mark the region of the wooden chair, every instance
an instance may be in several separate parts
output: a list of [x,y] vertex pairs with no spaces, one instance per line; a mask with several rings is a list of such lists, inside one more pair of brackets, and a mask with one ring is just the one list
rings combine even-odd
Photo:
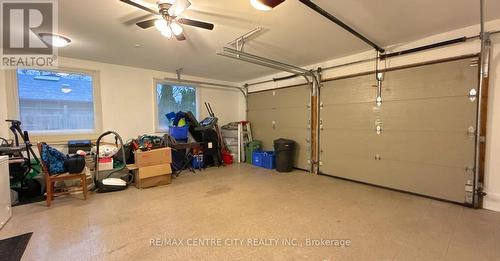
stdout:
[[[87,178],[85,173],[76,174],[64,173],[60,174],[50,175],[46,164],[43,160],[42,156],[42,145],[47,143],[41,142],[37,144],[37,145],[40,156],[40,161],[44,175],[46,183],[46,197],[47,207],[51,207],[51,203],[54,199],[54,196],[58,196],[75,192],[82,191],[83,193],[84,200],[86,200],[88,192],[87,182]],[[80,180],[80,186],[75,186],[64,188],[67,190],[60,192],[55,192],[54,187],[55,182],[60,181],[64,181],[66,180]]]

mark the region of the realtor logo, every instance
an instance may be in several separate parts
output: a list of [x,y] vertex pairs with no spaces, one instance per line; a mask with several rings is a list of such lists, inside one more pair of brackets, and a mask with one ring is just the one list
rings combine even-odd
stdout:
[[1,28],[2,46],[0,55],[2,68],[35,67],[54,67],[57,59],[56,48],[45,42],[40,38],[39,34],[51,34],[57,31],[56,15],[57,13],[57,2],[49,0],[30,0],[4,1],[0,0],[1,6]]

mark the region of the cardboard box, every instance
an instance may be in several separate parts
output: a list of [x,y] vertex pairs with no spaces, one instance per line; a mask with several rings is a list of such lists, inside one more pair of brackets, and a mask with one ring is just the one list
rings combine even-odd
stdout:
[[[166,174],[164,175],[163,175],[152,177],[141,179],[137,179],[135,180],[135,184],[136,188],[141,188],[139,189],[147,188],[164,185],[167,185],[171,183],[171,174]],[[137,178],[138,174],[136,174]]]
[[143,167],[152,166],[156,165],[169,164],[172,162],[171,149],[169,148],[160,148],[162,149],[158,149],[149,151],[141,151],[139,150],[135,152],[135,165],[140,168]]
[[145,167],[138,168],[137,171],[137,178],[142,179],[158,176],[159,176],[172,173],[172,170],[170,164],[163,164],[161,165],[157,165]]

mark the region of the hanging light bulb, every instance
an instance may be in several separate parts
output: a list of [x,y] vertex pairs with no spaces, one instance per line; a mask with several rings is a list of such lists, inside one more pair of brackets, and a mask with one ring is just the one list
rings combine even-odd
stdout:
[[170,29],[169,29],[167,21],[166,21],[163,19],[159,19],[155,21],[155,25],[156,29],[163,33],[163,31],[168,31],[166,30],[170,31]]
[[170,39],[172,38],[173,34],[171,29],[167,27],[168,28],[162,31],[161,32],[162,35],[167,38]]
[[272,10],[272,8],[264,4],[258,0],[250,0],[251,5],[256,9],[262,11],[268,11]]
[[189,0],[176,0],[173,4],[169,9],[168,12],[170,16],[178,16],[188,8],[191,4]]
[[178,36],[178,35],[182,34],[183,30],[182,26],[177,22],[176,21],[172,21],[170,25],[170,27],[174,35]]
[[269,11],[273,8],[285,1],[286,0],[250,0],[251,5],[256,9],[258,10],[265,11]]

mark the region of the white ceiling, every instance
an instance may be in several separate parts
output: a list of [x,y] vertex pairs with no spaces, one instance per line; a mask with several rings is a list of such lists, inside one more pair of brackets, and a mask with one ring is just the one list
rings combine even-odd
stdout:
[[[270,12],[260,12],[251,7],[248,0],[191,0],[192,6],[181,16],[214,23],[216,28],[211,31],[185,26],[186,41],[167,40],[154,28],[142,30],[133,23],[150,18],[147,12],[140,10],[116,0],[59,0],[59,32],[73,39],[72,45],[59,50],[62,56],[171,72],[182,67],[185,74],[222,80],[240,82],[270,74],[273,70],[219,56],[215,54],[228,42],[258,26],[265,28],[264,32],[247,44],[245,50],[252,53],[297,65],[307,65],[371,49],[367,45],[311,10],[296,0],[289,0]],[[479,0],[317,0],[313,1],[382,46],[415,40],[438,33],[477,24],[479,20]],[[496,0],[486,0],[487,21],[500,18],[500,2]],[[141,48],[135,48],[135,44],[140,44]],[[147,0],[153,4],[155,0]]]

